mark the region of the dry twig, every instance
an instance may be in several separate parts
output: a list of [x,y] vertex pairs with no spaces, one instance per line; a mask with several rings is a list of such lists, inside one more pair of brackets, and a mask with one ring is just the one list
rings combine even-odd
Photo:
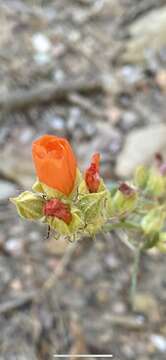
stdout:
[[35,88],[27,90],[17,90],[10,93],[6,95],[0,99],[0,111],[24,110],[33,106],[38,105],[45,104],[54,101],[69,101],[69,95],[72,93],[78,93],[85,94],[93,92],[100,92],[104,91],[104,86],[101,80],[94,80],[92,81],[84,81],[68,82],[61,85],[58,85],[54,83],[45,83],[40,85]]

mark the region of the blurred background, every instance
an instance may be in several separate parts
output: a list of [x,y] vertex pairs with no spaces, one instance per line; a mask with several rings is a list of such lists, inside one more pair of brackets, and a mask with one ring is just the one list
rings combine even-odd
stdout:
[[[0,360],[51,360],[54,353],[68,353],[72,360],[77,353],[113,354],[115,360],[165,360],[166,350],[166,279],[165,256],[153,251],[143,256],[140,267],[138,288],[135,299],[135,312],[130,310],[128,297],[133,255],[120,241],[121,233],[98,236],[96,240],[84,239],[78,244],[70,258],[64,260],[67,245],[64,241],[46,240],[47,232],[45,226],[20,220],[8,198],[26,189],[30,189],[35,179],[31,156],[31,142],[43,134],[48,133],[66,137],[71,141],[82,169],[87,165],[93,152],[98,151],[102,154],[101,173],[107,183],[111,180],[130,179],[137,164],[142,163],[150,164],[156,152],[166,153],[166,0],[0,0],[0,224]],[[60,275],[50,288],[41,295],[38,291],[52,274],[56,273],[58,266],[62,266]]]

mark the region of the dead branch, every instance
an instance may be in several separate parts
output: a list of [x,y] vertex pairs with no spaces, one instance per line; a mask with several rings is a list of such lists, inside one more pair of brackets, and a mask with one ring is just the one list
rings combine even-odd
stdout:
[[17,298],[8,300],[9,301],[5,301],[5,303],[1,303],[0,306],[0,315],[3,315],[12,311],[26,304],[31,302],[37,297],[38,291],[36,290],[33,291],[29,291],[24,293]]
[[96,118],[102,119],[103,118],[107,119],[108,116],[107,115],[105,111],[101,110],[94,105],[86,98],[80,95],[73,93],[72,92],[69,96],[69,101],[75,105],[79,106],[81,108],[89,113]]
[[101,80],[95,80],[91,81],[78,81],[68,82],[61,85],[58,85],[54,83],[45,83],[40,85],[35,88],[27,90],[17,90],[5,95],[5,96],[0,98],[0,111],[24,110],[28,108],[32,107],[36,105],[46,104],[55,101],[68,101],[68,98],[71,93],[75,93],[86,94],[94,92],[101,92],[105,90],[104,85]]

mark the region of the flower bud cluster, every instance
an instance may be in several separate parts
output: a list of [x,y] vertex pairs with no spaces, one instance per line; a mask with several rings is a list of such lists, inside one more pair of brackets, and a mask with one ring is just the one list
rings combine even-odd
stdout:
[[37,179],[31,191],[26,191],[11,200],[15,205],[20,216],[25,219],[37,221],[38,220],[50,226],[56,236],[67,236],[71,241],[76,240],[83,236],[93,236],[99,232],[113,229],[118,227],[131,232],[135,232],[135,246],[142,246],[142,249],[148,249],[155,246],[161,251],[166,251],[166,230],[165,226],[166,218],[166,207],[165,203],[166,193],[166,165],[159,156],[157,157],[158,165],[150,169],[140,166],[136,169],[133,182],[114,183],[110,181],[110,186],[106,186],[100,175],[100,155],[97,153],[93,155],[90,164],[85,171],[81,174],[77,166],[77,162],[75,156],[71,147],[67,140],[50,135],[46,135],[33,143],[32,149],[32,153],[34,165],[36,171]]

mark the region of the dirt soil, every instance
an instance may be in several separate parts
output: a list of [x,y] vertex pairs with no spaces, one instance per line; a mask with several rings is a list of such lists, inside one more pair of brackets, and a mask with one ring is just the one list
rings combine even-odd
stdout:
[[[0,360],[51,360],[54,354],[69,354],[72,360],[76,354],[91,354],[88,359],[94,359],[93,354],[112,354],[114,360],[164,360],[166,355],[166,299],[165,256],[153,251],[143,255],[140,266],[137,292],[135,298],[135,310],[130,309],[129,292],[133,260],[133,253],[120,241],[125,234],[117,232],[105,235],[100,235],[95,239],[81,239],[68,253],[68,244],[64,241],[46,240],[47,232],[45,226],[20,220],[14,208],[9,202],[9,197],[31,187],[35,179],[31,156],[31,144],[34,139],[45,133],[55,134],[66,137],[71,141],[82,170],[87,165],[93,152],[98,151],[102,154],[101,173],[108,185],[110,180],[120,180],[124,177],[129,178],[134,170],[139,152],[141,163],[150,163],[156,150],[166,155],[165,129],[166,115],[166,66],[166,1],[162,0],[35,0],[0,0],[0,6],[0,221]],[[132,138],[131,156],[127,156],[127,150]],[[138,145],[137,136],[141,130],[142,142]],[[155,128],[156,136],[151,139],[150,130]],[[146,144],[146,151],[140,151],[144,144]]]

